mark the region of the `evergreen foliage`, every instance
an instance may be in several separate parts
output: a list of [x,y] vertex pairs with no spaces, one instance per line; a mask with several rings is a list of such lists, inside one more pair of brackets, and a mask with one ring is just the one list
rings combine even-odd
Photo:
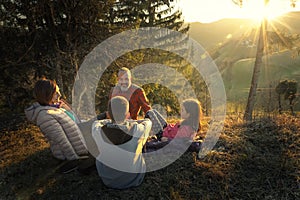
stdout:
[[[3,72],[1,75],[1,89],[3,96],[1,100],[2,106],[7,106],[11,109],[17,108],[20,112],[32,98],[30,96],[33,84],[39,78],[43,76],[56,80],[60,86],[62,94],[70,100],[73,81],[81,62],[84,57],[93,47],[111,34],[108,29],[105,14],[110,6],[111,1],[98,1],[94,0],[88,1],[79,0],[69,1],[58,0],[54,1],[50,0],[41,1],[29,0],[16,0],[14,1],[1,1],[0,6],[1,12],[0,16],[1,46],[0,64]],[[21,95],[19,91],[23,91]]]
[[[120,57],[114,62],[109,67],[102,77],[97,89],[96,96],[96,109],[102,111],[106,109],[107,102],[108,100],[107,93],[112,86],[116,83],[117,72],[119,68],[124,67],[131,69],[144,64],[151,63],[158,63],[173,68],[184,76],[191,83],[199,98],[201,93],[203,97],[203,87],[204,83],[198,72],[188,63],[181,56],[190,52],[186,47],[188,36],[178,38],[167,33],[164,35],[156,34],[153,43],[157,48],[145,48],[136,40],[134,45],[138,46],[139,50],[132,51]],[[183,20],[181,11],[176,6],[176,2],[168,1],[165,0],[159,1],[148,0],[144,1],[133,1],[125,0],[123,1],[116,1],[110,12],[110,22],[112,26],[118,26],[134,28],[155,27],[165,28],[181,32],[181,33],[186,34],[189,29],[189,25],[185,25]],[[159,104],[164,107],[168,114],[179,114],[179,108],[178,99],[176,99],[174,92],[168,88],[155,82],[144,85],[143,87],[152,105],[153,104]],[[178,55],[171,52],[160,49],[158,49],[163,47],[171,50],[175,49],[180,49],[181,55]],[[170,85],[175,84],[179,81],[174,77],[170,77]],[[103,86],[103,83],[109,77],[113,77],[112,81]],[[178,86],[178,90],[183,91],[185,90],[184,85]],[[168,74],[163,74],[161,75],[165,76]],[[161,78],[157,77],[157,81]]]
[[[13,1],[0,1],[0,19],[1,45],[0,64],[2,72],[0,76],[0,88],[2,95],[0,101],[1,111],[14,110],[20,112],[32,101],[32,89],[36,80],[43,76],[58,81],[62,94],[68,101],[72,101],[71,96],[74,80],[79,68],[85,57],[91,50],[107,38],[123,31],[145,27],[159,27],[174,30],[186,34],[190,27],[184,24],[181,11],[177,6],[176,1],[168,0],[155,1],[151,0],[142,1],[120,0],[93,0],[89,1],[79,0],[46,0],[42,1],[28,0],[17,0]],[[146,63],[159,63],[174,69],[183,75],[191,84],[200,100],[206,95],[206,87],[199,73],[188,63],[181,56],[190,53],[185,44],[189,36],[179,38],[173,37],[168,34],[162,35],[156,35],[155,45],[157,49],[141,48],[121,56],[107,68],[99,81],[95,99],[96,112],[101,112],[106,109],[110,88],[116,84],[116,74],[119,68],[124,67],[131,69]],[[179,112],[178,100],[174,96],[173,91],[156,83],[143,85],[151,103],[163,105],[170,115]],[[166,46],[171,50],[175,48],[180,49],[181,55],[158,49]],[[179,82],[175,77],[171,77],[171,84]],[[178,86],[178,90],[185,91],[184,85]],[[133,41],[133,45],[138,45],[139,41]]]

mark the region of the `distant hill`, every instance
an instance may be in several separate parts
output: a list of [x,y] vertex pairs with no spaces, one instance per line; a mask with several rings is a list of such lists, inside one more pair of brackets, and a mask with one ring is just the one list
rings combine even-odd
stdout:
[[[189,33],[190,37],[198,42],[206,49],[210,49],[218,45],[223,44],[229,39],[234,38],[239,38],[245,34],[249,34],[252,30],[256,28],[259,23],[251,19],[223,19],[218,21],[210,23],[201,23],[197,22],[193,23],[190,23],[190,28]],[[275,19],[270,22],[269,25],[275,27],[279,30],[283,30],[288,31],[291,33],[300,33],[300,25],[299,21],[300,17],[300,12],[290,12]]]
[[[211,23],[204,24],[202,23],[191,23],[190,28],[189,35],[200,44],[208,51],[220,70],[225,85],[228,102],[240,102],[245,103],[248,96],[253,70],[256,52],[256,42],[258,37],[255,37],[255,32],[258,24],[249,19],[224,19]],[[266,102],[266,95],[270,95],[274,99],[276,95],[274,89],[280,80],[287,79],[295,79],[298,83],[298,94],[300,90],[300,57],[299,52],[287,50],[279,50],[277,52],[270,54],[263,59],[263,66],[260,74],[258,87],[257,98],[262,100],[261,104],[269,104]],[[269,22],[269,31],[272,26],[274,31],[283,31],[292,34],[300,34],[300,12],[291,12],[277,18]],[[297,102],[296,109],[300,111],[300,103]],[[300,44],[297,44],[298,49],[300,49]],[[275,102],[274,107],[278,106]],[[297,101],[300,101],[300,95]]]
[[[264,63],[261,70],[258,88],[269,88],[270,84],[274,87],[280,80],[287,79],[292,79],[297,80],[300,84],[300,56],[293,59],[290,51],[282,51],[284,52],[275,53],[263,59]],[[227,89],[227,93],[229,97],[234,97],[238,98],[245,97],[244,92],[248,93],[250,85],[253,69],[255,58],[250,58],[248,59],[242,59],[233,64],[232,66],[225,69],[222,73],[223,80],[225,84]]]
[[249,28],[255,27],[252,20],[242,19],[224,19],[219,21],[211,23],[198,23],[200,22],[191,23],[190,26],[189,34],[191,38],[192,38],[201,44],[205,49],[209,49],[220,44],[223,44],[227,40],[234,37],[235,38],[241,37],[244,32],[249,30]]

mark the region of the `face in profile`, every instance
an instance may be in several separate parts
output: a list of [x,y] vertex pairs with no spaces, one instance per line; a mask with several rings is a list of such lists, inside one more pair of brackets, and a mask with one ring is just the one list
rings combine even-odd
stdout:
[[126,72],[122,74],[118,77],[118,84],[121,89],[121,91],[126,92],[129,88],[131,85],[131,77],[129,73],[127,72]]
[[61,94],[58,86],[56,86],[56,90],[53,95],[52,99],[52,103],[54,104],[59,102],[60,100]]
[[181,106],[181,118],[183,119],[187,119],[189,116],[189,112],[188,114],[184,106],[182,104]]

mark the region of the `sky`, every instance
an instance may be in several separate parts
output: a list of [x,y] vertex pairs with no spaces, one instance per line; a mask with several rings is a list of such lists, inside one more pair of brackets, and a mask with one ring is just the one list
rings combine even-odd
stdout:
[[[219,20],[223,18],[253,18],[253,19],[261,17],[263,10],[263,0],[244,0],[244,4],[242,8],[241,8],[233,3],[232,0],[182,0],[178,3],[181,8],[186,22],[197,22],[208,23]],[[269,0],[269,7],[267,12],[269,13],[270,17],[275,17],[284,13],[291,11],[300,11],[300,5],[297,5],[295,9],[290,8],[290,0]],[[300,1],[297,2],[300,4]]]

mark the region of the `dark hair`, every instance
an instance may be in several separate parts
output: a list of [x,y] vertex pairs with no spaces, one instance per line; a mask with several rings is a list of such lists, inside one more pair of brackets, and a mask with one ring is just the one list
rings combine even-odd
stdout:
[[201,128],[201,124],[200,122],[202,115],[202,111],[201,104],[198,100],[194,99],[188,99],[183,101],[182,106],[184,106],[184,107],[186,111],[189,115],[189,117],[181,122],[181,125],[187,125],[191,126],[194,130],[198,132]]
[[108,111],[111,118],[113,122],[121,122],[125,121],[126,117],[126,115],[129,111],[129,103],[127,99],[121,96],[114,96],[109,102],[108,107]]
[[57,85],[55,81],[44,78],[43,78],[39,80],[35,83],[34,92],[34,96],[38,102],[39,103],[42,105],[48,105],[50,104],[54,94],[56,91],[56,87]]

